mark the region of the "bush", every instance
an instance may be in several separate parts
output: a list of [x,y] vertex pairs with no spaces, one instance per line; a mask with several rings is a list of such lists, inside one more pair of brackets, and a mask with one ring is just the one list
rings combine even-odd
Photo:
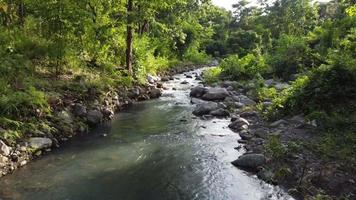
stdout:
[[47,113],[49,110],[49,106],[46,98],[43,92],[39,91],[32,87],[24,91],[10,91],[0,96],[0,114],[13,118],[14,117],[18,117],[35,116],[39,114]]
[[316,55],[314,55],[312,51],[306,42],[303,38],[288,35],[284,35],[275,43],[277,43],[267,62],[271,65],[275,74],[281,78],[288,80],[290,79],[291,75],[295,74],[304,70],[312,68],[320,64],[316,59]]
[[304,113],[308,115],[318,112],[325,113],[324,117],[317,117],[320,118],[329,118],[332,116],[336,117],[339,113],[345,117],[339,117],[344,121],[349,118],[344,116],[346,116],[356,110],[356,60],[346,55],[340,55],[332,59],[332,64],[322,66],[317,69],[313,70],[307,75],[301,77],[292,83],[291,87],[283,91],[278,97],[274,99],[273,104],[269,111],[270,116],[274,116],[283,115]]
[[210,58],[204,51],[200,51],[199,49],[199,45],[195,44],[191,44],[186,51],[183,56],[183,60],[186,61],[192,62],[196,64],[204,64],[209,62]]
[[205,71],[203,75],[204,77],[204,81],[209,84],[215,83],[219,81],[220,80],[221,72],[221,68],[219,67],[214,67],[212,68],[211,68]]
[[240,59],[238,55],[232,55],[225,59],[221,62],[220,66],[222,69],[222,74],[226,77],[235,80],[244,80],[251,79],[259,75],[262,75],[268,72],[268,67],[265,63],[264,57],[260,56],[256,56],[252,54],[248,54]]

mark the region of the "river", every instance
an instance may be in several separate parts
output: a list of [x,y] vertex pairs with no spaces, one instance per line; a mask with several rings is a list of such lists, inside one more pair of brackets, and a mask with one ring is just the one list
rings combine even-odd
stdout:
[[[243,150],[238,151],[234,149],[238,144],[239,136],[228,129],[229,120],[222,119],[203,120],[193,117],[192,112],[194,106],[190,104],[189,92],[191,87],[198,84],[197,80],[187,78],[182,74],[176,76],[175,80],[165,84],[169,88],[160,99],[138,103],[120,112],[112,122],[100,126],[89,135],[76,138],[64,145],[60,148],[18,170],[13,174],[0,179],[0,200],[7,200],[114,200],[168,200],[172,199],[203,200],[237,200],[292,199],[279,188],[261,182],[255,175],[242,171],[229,163],[243,154]],[[189,81],[187,85],[179,84],[185,80]],[[199,69],[188,74],[200,73]],[[107,137],[101,136],[107,133]]]

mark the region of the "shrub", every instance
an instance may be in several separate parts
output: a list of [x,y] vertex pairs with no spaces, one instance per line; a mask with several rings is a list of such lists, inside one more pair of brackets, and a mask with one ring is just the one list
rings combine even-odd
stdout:
[[315,58],[316,57],[311,50],[306,42],[303,38],[287,35],[283,35],[276,43],[273,52],[270,56],[267,62],[271,65],[275,74],[281,78],[288,80],[292,75],[302,71],[306,69],[314,67],[320,65]]
[[203,75],[204,77],[204,81],[209,84],[215,83],[219,81],[220,79],[221,72],[221,68],[219,67],[214,67],[212,68],[211,68],[205,71]]
[[220,66],[222,69],[222,74],[226,77],[235,80],[244,80],[251,79],[255,77],[259,74],[262,75],[268,72],[268,67],[265,63],[264,57],[260,56],[256,56],[252,54],[248,54],[240,59],[237,55],[232,55],[225,59],[221,62]]
[[6,94],[2,94],[0,97],[0,113],[5,116],[12,117],[18,117],[31,116],[35,114],[47,113],[49,110],[49,106],[46,98],[43,92],[39,91],[32,87],[24,91],[10,91]]
[[[311,114],[317,112],[325,112],[324,116],[335,118],[339,113],[344,116],[351,113],[356,109],[356,89],[355,85],[356,81],[356,60],[346,55],[341,55],[333,58],[332,60],[332,64],[322,66],[317,69],[313,70],[307,75],[301,77],[292,83],[291,87],[283,91],[278,97],[274,99],[273,104],[269,111],[270,116],[286,115],[291,114],[297,114],[302,112],[306,114]],[[346,122],[345,117],[337,117]]]

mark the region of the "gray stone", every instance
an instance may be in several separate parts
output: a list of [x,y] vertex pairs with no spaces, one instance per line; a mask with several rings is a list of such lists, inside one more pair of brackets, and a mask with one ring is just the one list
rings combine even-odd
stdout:
[[258,128],[260,129],[257,129],[253,132],[255,136],[259,138],[263,138],[266,139],[268,135],[268,131],[262,128]]
[[100,111],[96,110],[92,110],[88,112],[87,115],[87,121],[92,124],[98,124],[102,121],[104,116],[103,115]]
[[10,154],[11,150],[11,148],[6,145],[1,139],[0,142],[0,154],[6,156],[8,156]]
[[162,91],[160,89],[154,88],[152,89],[151,89],[149,94],[150,98],[154,99],[157,98],[161,97],[162,95]]
[[228,117],[230,114],[227,110],[220,108],[219,109],[212,111],[210,114],[217,117]]
[[102,112],[102,113],[105,118],[112,119],[114,116],[114,111],[108,107],[107,107],[103,109]]
[[277,127],[284,126],[288,124],[290,124],[285,120],[281,119],[281,120],[276,121],[270,124],[270,127]]
[[161,80],[163,82],[167,82],[171,79],[168,77],[162,77]]
[[233,87],[236,85],[239,84],[235,81],[225,81],[221,83],[221,86],[225,88],[227,88],[232,87],[234,89]]
[[44,149],[49,148],[52,146],[52,140],[48,138],[34,137],[32,138],[30,138],[28,142],[31,149],[32,148],[34,150],[40,150]]
[[282,90],[288,88],[290,85],[286,83],[276,83],[274,87],[278,90]]
[[208,90],[207,88],[201,86],[197,86],[197,87],[192,88],[190,94],[191,97],[194,97],[199,98],[203,96]]
[[259,167],[265,164],[266,163],[266,159],[264,155],[262,154],[246,154],[240,157],[236,160],[232,162],[232,164],[238,167],[246,168],[255,170]]
[[86,106],[85,106],[81,104],[78,103],[74,105],[73,109],[73,113],[76,117],[77,116],[81,117],[86,115],[87,114],[87,110]]
[[72,116],[68,111],[64,110],[58,113],[57,114],[58,118],[59,118],[66,123],[70,124],[73,123],[73,118]]
[[256,102],[244,95],[240,95],[238,96],[237,97],[239,102],[245,105],[246,106],[251,106],[256,105]]
[[225,98],[229,96],[229,95],[228,91],[224,88],[210,88],[202,97],[202,99],[210,101],[221,101],[225,99]]
[[184,81],[180,83],[184,85],[186,85],[190,83],[188,81]]
[[5,167],[9,159],[7,157],[0,155],[0,168]]
[[233,130],[235,131],[239,131],[247,129],[250,124],[249,123],[246,119],[242,118],[237,118],[236,120],[231,123],[230,123],[228,127]]
[[159,78],[155,76],[151,75],[147,75],[147,79],[148,83],[151,83],[152,84],[159,80]]
[[192,104],[199,104],[208,103],[206,101],[196,98],[192,98],[191,101]]
[[198,104],[193,112],[193,114],[197,116],[208,115],[210,114],[210,112],[215,110],[218,109],[218,104],[214,102],[205,102],[207,103]]
[[250,134],[245,132],[240,132],[240,134],[239,134],[242,140],[251,140],[253,137],[254,136]]
[[271,87],[274,83],[274,80],[272,79],[267,79],[269,80],[265,80],[265,84],[267,87]]

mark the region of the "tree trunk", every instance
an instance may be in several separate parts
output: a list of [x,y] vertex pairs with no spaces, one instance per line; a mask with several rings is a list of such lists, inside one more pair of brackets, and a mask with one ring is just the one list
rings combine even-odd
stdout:
[[132,63],[133,39],[133,27],[132,18],[133,4],[133,0],[128,0],[127,7],[127,30],[126,45],[127,43],[126,52],[126,67],[128,71],[129,75],[133,75]]

